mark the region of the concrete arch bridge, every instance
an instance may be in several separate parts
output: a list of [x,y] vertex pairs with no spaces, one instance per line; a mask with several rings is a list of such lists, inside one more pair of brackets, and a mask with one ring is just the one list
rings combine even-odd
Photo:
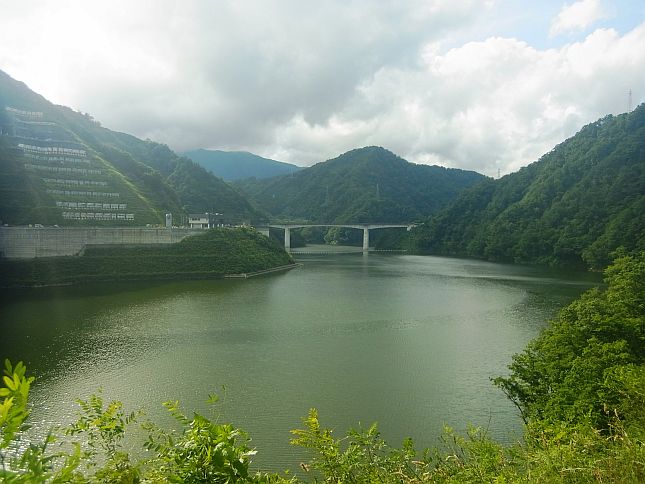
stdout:
[[268,236],[269,230],[271,228],[281,229],[284,230],[284,245],[286,250],[290,250],[291,246],[290,237],[290,230],[294,229],[310,227],[332,227],[349,228],[363,230],[363,251],[369,251],[369,231],[372,230],[388,228],[406,228],[409,232],[416,224],[367,223],[351,223],[349,224],[272,224],[262,227],[257,227],[257,230]]

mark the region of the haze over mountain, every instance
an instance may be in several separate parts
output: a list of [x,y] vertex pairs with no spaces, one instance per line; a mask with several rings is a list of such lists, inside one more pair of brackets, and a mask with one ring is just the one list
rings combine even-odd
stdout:
[[626,112],[630,87],[634,106],[645,101],[645,14],[643,0],[553,0],[540,2],[453,0],[421,0],[376,2],[369,0],[310,2],[214,1],[210,0],[135,2],[128,0],[56,2],[37,0],[5,0],[0,18],[0,67],[57,103],[93,114],[108,127],[166,143],[179,152],[208,146],[247,151],[307,167],[359,146],[383,145],[409,161],[469,169],[492,176],[510,173],[533,161],[586,124],[606,114]]
[[410,222],[424,218],[442,208],[462,190],[485,178],[483,175],[470,171],[409,163],[386,149],[372,146],[349,151],[334,159],[326,161],[292,174],[264,180],[243,180],[235,184],[256,203],[275,217],[283,219],[296,219],[322,223],[367,222]]
[[279,175],[292,173],[301,169],[299,166],[266,158],[247,152],[199,149],[190,151],[183,152],[182,155],[186,156],[202,166],[212,173],[226,181],[233,181],[245,178],[268,178]]
[[485,258],[490,260],[575,266],[603,267],[607,265],[614,250],[621,246],[630,251],[645,251],[645,103],[632,112],[616,116],[609,115],[582,128],[576,135],[560,144],[536,162],[498,180],[489,179],[462,193],[451,205],[413,233],[416,248],[434,253]]
[[257,219],[262,216],[247,200],[222,180],[187,158],[178,156],[164,145],[103,128],[89,115],[76,112],[66,107],[54,105],[0,70],[0,201],[0,218],[4,223],[15,224],[39,223],[44,224],[132,225],[161,224],[167,211],[174,214],[176,222],[189,212],[221,212],[232,221]]

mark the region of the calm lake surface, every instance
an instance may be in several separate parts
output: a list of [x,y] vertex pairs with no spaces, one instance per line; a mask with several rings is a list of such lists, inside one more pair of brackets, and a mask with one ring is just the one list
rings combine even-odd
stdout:
[[5,294],[0,304],[0,357],[25,361],[38,378],[33,391],[32,423],[41,435],[52,425],[73,420],[76,410],[75,399],[87,397],[101,387],[107,399],[122,399],[130,409],[145,408],[148,418],[165,425],[171,423],[160,403],[170,399],[179,399],[188,411],[210,412],[205,402],[209,393],[218,393],[223,399],[216,407],[222,421],[229,421],[247,430],[259,452],[254,459],[257,468],[272,470],[295,469],[304,458],[300,450],[289,446],[290,429],[299,428],[310,407],[317,407],[323,424],[334,428],[338,437],[349,427],[377,421],[384,437],[397,446],[407,435],[414,438],[418,447],[435,446],[444,423],[463,430],[468,422],[488,428],[494,437],[510,442],[522,427],[514,407],[488,378],[506,373],[506,365],[563,305],[600,280],[587,274],[557,273],[539,269],[447,258],[370,253],[366,254],[296,255],[303,266],[288,272],[242,280],[115,284],[45,289]]

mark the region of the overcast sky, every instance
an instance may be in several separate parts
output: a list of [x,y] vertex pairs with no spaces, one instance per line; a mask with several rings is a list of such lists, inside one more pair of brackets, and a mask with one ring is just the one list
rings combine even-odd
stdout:
[[596,118],[628,111],[630,88],[633,106],[645,101],[645,1],[637,0],[530,1],[526,0],[109,0],[0,0],[0,68],[54,102],[91,114],[106,127],[165,143],[177,151],[200,148],[248,151],[307,167],[356,147],[380,145],[413,162],[471,169],[490,175],[509,173],[531,162]]

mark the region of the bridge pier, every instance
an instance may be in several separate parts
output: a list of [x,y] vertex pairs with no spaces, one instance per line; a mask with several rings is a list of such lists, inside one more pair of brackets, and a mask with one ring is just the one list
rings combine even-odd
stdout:
[[416,224],[401,224],[385,223],[381,224],[371,223],[368,224],[364,223],[351,224],[269,224],[268,228],[284,229],[284,244],[285,250],[290,251],[291,247],[290,233],[290,229],[294,229],[308,227],[342,227],[363,230],[363,245],[362,250],[366,253],[369,249],[369,230],[372,229],[397,228],[405,228],[409,231]]
[[364,229],[363,227],[363,251],[366,252],[369,250],[369,228],[365,227]]

